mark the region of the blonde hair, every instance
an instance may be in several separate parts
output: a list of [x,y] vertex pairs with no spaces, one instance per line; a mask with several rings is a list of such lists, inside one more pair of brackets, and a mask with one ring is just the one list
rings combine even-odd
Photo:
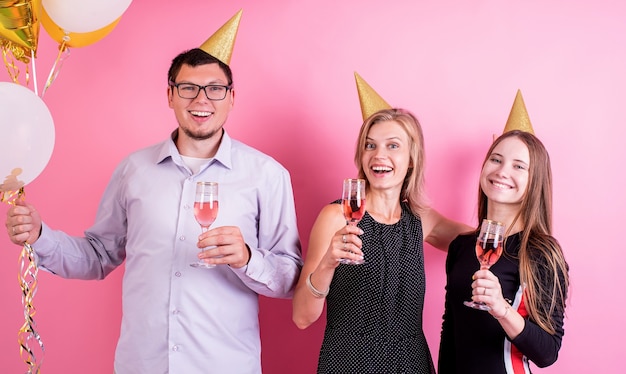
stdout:
[[424,166],[425,162],[424,139],[422,130],[418,120],[413,114],[404,109],[395,108],[381,110],[373,114],[365,120],[360,130],[357,142],[354,161],[358,171],[359,178],[366,179],[365,174],[361,160],[367,141],[367,137],[371,127],[381,122],[388,121],[393,121],[399,124],[408,135],[410,143],[410,166],[404,180],[400,196],[400,201],[406,201],[414,214],[418,214],[426,208],[426,202],[424,184]]

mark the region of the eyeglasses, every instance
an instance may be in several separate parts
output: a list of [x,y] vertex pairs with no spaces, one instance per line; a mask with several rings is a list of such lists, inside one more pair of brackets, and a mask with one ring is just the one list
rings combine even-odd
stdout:
[[176,87],[179,97],[186,99],[195,99],[199,95],[200,91],[204,91],[205,94],[208,99],[214,101],[219,101],[225,99],[227,92],[232,89],[232,84],[231,86],[219,85],[208,85],[202,86],[190,83],[178,83],[170,82],[169,85],[173,87]]

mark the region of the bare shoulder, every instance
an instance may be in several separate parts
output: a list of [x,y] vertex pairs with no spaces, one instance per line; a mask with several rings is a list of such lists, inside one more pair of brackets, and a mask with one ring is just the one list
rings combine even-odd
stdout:
[[315,222],[313,227],[321,226],[320,228],[326,227],[330,227],[334,228],[334,231],[338,230],[343,225],[345,225],[345,219],[343,215],[341,204],[328,204],[321,209]]
[[309,241],[306,256],[305,267],[310,266],[316,266],[319,261],[328,248],[329,243],[333,235],[346,224],[343,215],[340,204],[328,204],[321,209],[314,223],[310,233]]

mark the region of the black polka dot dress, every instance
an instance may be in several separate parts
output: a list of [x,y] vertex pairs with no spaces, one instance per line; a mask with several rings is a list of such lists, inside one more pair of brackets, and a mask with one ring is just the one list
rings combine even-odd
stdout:
[[367,213],[358,225],[365,233],[361,236],[365,261],[362,265],[339,265],[335,272],[327,299],[327,322],[318,364],[318,373],[348,374],[435,373],[431,355],[422,328],[422,315],[425,292],[425,281],[422,226],[419,218],[412,214],[407,206],[403,203],[401,219],[397,223],[390,225],[378,223]]

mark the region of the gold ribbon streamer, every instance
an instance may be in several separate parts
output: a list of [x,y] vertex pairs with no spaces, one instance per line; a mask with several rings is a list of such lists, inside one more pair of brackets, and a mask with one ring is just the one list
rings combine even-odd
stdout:
[[[43,360],[43,356],[45,351],[43,343],[39,334],[35,328],[34,316],[36,312],[33,304],[33,300],[37,290],[37,282],[38,268],[36,264],[36,260],[33,249],[28,243],[24,243],[20,256],[19,263],[20,270],[18,275],[18,279],[22,292],[22,303],[24,307],[24,315],[25,321],[18,333],[18,340],[20,347],[20,355],[22,359],[28,366],[27,374],[39,374]],[[41,352],[41,359],[37,362],[37,355],[34,350],[38,346]],[[37,344],[31,344],[34,340]]]
[[6,203],[10,205],[15,205],[15,201],[17,201],[17,200],[25,197],[25,194],[24,187],[19,185],[16,187],[21,187],[17,190],[0,190],[0,201]]
[[[0,40],[0,50],[2,50],[4,63],[10,78],[14,83],[19,84],[19,75],[20,71],[17,65],[17,61],[27,64],[32,61],[34,65],[34,60],[29,59],[28,55],[25,55],[25,51],[16,45],[5,40]],[[26,65],[25,76],[25,86],[28,86],[30,79],[30,75],[28,65]]]
[[16,52],[12,47],[14,47],[8,42],[4,40],[0,40],[0,49],[2,50],[4,63],[6,67],[10,77],[14,83],[20,84],[18,80],[19,74],[19,69],[16,63],[15,59],[20,60],[19,53],[17,55]]
[[[22,302],[24,309],[24,315],[25,321],[18,333],[18,342],[20,346],[20,355],[23,360],[28,366],[27,374],[40,374],[45,351],[42,339],[35,328],[34,316],[36,312],[33,304],[33,300],[37,291],[38,277],[37,279],[38,271],[34,251],[30,244],[25,241],[18,261],[19,265],[18,280],[22,293]],[[24,187],[16,191],[0,191],[0,201],[4,202],[10,205],[15,205],[15,202],[25,197]],[[35,352],[34,348],[40,348],[41,360],[37,361],[39,354]]]

